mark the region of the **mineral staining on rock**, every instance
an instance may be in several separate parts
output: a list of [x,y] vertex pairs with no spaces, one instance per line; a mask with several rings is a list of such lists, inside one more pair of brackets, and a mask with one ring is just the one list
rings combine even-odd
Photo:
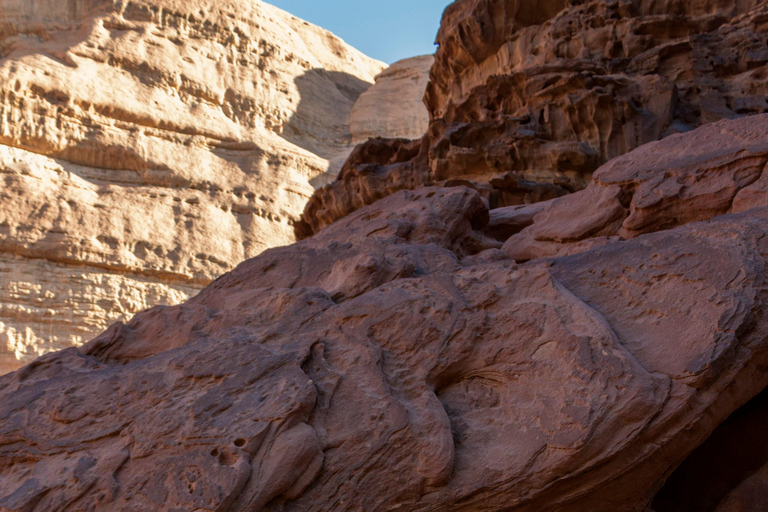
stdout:
[[374,137],[390,138],[419,139],[426,133],[429,123],[429,114],[423,101],[429,78],[431,68],[434,62],[434,56],[426,55],[402,60],[393,64],[377,76],[375,84],[363,93],[353,107],[350,119],[350,131],[354,143],[362,143]]
[[[718,120],[765,112],[768,108],[768,5],[757,0],[714,2],[702,0],[626,1],[590,1],[458,0],[446,9],[437,39],[439,45],[426,95],[431,125],[419,152],[398,152],[399,142],[390,140],[392,157],[386,160],[359,158],[350,161],[342,179],[312,197],[297,228],[297,234],[305,237],[362,206],[399,190],[428,184],[439,185],[462,183],[475,187],[496,208],[555,198],[588,186],[593,171],[606,162],[644,144]],[[368,153],[380,154],[383,141],[374,141]]]
[[[152,308],[114,326],[84,346],[50,354],[0,380],[0,508],[35,511],[63,509],[148,510],[317,511],[330,510],[605,512],[646,510],[666,476],[730,414],[767,386],[768,343],[765,320],[768,208],[754,208],[729,216],[703,198],[735,197],[761,180],[767,115],[708,126],[637,151],[595,172],[595,184],[573,195],[570,220],[587,224],[601,211],[613,212],[614,197],[606,192],[595,202],[595,187],[610,191],[634,183],[617,201],[632,211],[644,205],[644,219],[655,219],[685,203],[691,216],[670,223],[650,222],[630,240],[607,237],[598,248],[571,250],[570,256],[517,263],[509,255],[486,202],[477,191],[462,186],[401,191],[360,209],[300,243],[267,251],[220,278],[182,306]],[[518,212],[502,217],[535,227],[546,213]],[[603,232],[581,232],[580,242],[604,237]],[[700,162],[720,162],[702,174]],[[670,182],[691,187],[671,192]],[[650,154],[669,167],[652,164]],[[649,193],[662,199],[649,205]]]
[[124,319],[152,304],[179,303],[248,257],[293,240],[293,224],[315,187],[330,180],[350,151],[349,114],[359,95],[368,88],[384,65],[359,53],[331,34],[262,2],[154,0],[104,1],[0,0],[0,281],[0,372],[8,371],[45,352],[87,341],[115,320]]

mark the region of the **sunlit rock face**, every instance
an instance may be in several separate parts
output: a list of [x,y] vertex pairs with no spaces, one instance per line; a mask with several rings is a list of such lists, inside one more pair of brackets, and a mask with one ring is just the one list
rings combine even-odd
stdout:
[[125,318],[153,304],[179,303],[244,259],[294,240],[292,225],[315,188],[331,180],[350,151],[349,115],[354,103],[385,65],[366,57],[330,33],[260,1],[204,1],[158,0],[116,1],[0,0],[0,289],[0,372],[8,371],[45,352],[86,341],[117,319]]
[[429,122],[429,115],[423,100],[429,79],[429,75],[435,56],[427,55],[402,60],[393,64],[376,77],[376,83],[362,94],[353,107],[350,120],[350,130],[354,143],[366,142],[370,137],[419,139],[426,133]]
[[[501,224],[480,194],[467,186],[427,187],[399,191],[342,219],[304,241],[267,251],[239,265],[182,305],[152,308],[112,327],[82,347],[51,353],[0,379],[0,510],[38,512],[59,510],[285,512],[350,511],[451,512],[610,512],[745,511],[750,503],[766,503],[765,400],[725,440],[715,427],[768,386],[768,213],[764,195],[768,157],[768,114],[723,121],[640,148],[599,168],[588,188],[554,201],[533,216],[534,237],[547,235],[564,249],[558,256],[515,261],[516,235],[500,234]],[[684,470],[714,452],[717,461],[736,451],[756,453],[752,460],[711,466],[717,481]],[[709,436],[715,444],[670,481],[673,489],[657,493],[674,469]],[[684,507],[709,501],[709,508]]]
[[459,0],[446,7],[437,39],[439,44],[425,98],[431,120],[428,133],[419,149],[397,140],[369,142],[369,147],[352,155],[338,181],[314,195],[296,229],[299,236],[310,234],[362,206],[401,189],[430,184],[463,184],[472,186],[486,198],[492,208],[548,200],[586,187],[598,166],[637,147],[711,122],[764,112],[768,109],[768,5],[760,1],[663,0],[589,1]]

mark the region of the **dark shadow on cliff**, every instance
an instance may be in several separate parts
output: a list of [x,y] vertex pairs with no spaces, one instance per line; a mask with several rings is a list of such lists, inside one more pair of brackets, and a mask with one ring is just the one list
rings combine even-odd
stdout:
[[349,118],[353,106],[361,94],[367,90],[372,84],[364,81],[357,77],[344,72],[330,71],[320,68],[312,68],[294,80],[300,96],[300,101],[293,116],[278,131],[282,138],[291,143],[330,161],[332,170],[339,170],[351,148],[351,137],[349,129]]

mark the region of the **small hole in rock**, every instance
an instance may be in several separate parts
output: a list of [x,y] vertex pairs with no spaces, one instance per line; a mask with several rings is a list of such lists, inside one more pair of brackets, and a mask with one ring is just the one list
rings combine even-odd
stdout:
[[215,457],[216,456],[218,456],[219,452],[218,453],[218,449],[215,449],[211,451],[211,455]]
[[238,447],[243,447],[246,443],[245,439],[239,438],[234,441],[234,445]]

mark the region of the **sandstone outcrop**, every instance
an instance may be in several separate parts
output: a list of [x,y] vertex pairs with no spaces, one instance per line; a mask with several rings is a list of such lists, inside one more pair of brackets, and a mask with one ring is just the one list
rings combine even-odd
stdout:
[[350,132],[354,143],[361,143],[375,137],[390,138],[419,139],[426,133],[429,123],[429,114],[423,101],[434,59],[431,54],[402,60],[395,63],[383,71],[376,77],[374,85],[362,93],[352,109],[350,119]]
[[[437,40],[439,44],[425,99],[430,115],[430,128],[417,158],[347,162],[348,168],[340,180],[315,194],[297,226],[297,235],[306,236],[361,207],[359,197],[377,199],[412,185],[449,185],[460,181],[477,189],[495,208],[553,198],[586,187],[598,166],[641,145],[718,120],[765,112],[768,108],[768,5],[760,1],[662,0],[580,1],[458,0],[446,8]],[[387,141],[396,148],[398,141]]]
[[626,239],[731,212],[740,212],[759,206],[768,206],[766,190],[768,174],[763,172],[768,162],[768,116],[756,116],[735,121],[722,121],[701,127],[692,136],[676,135],[644,146],[635,151],[611,161],[594,174],[592,183],[583,191],[547,202],[515,208],[514,212],[536,209],[528,220],[528,226],[523,226],[516,216],[507,221],[503,217],[508,208],[495,209],[496,227],[508,226],[507,235],[520,226],[519,232],[506,240],[504,248],[512,258],[519,261],[566,254],[583,250],[583,243],[608,243],[613,240]]
[[[19,371],[0,378],[0,511],[62,510],[399,511],[633,512],[678,510],[658,490],[679,464],[734,412],[768,386],[768,238],[768,207],[709,218],[733,208],[734,199],[763,181],[768,115],[712,125],[640,150],[595,173],[595,183],[571,196],[571,221],[589,224],[602,212],[630,211],[621,226],[638,211],[646,221],[633,224],[630,240],[593,230],[579,234],[580,242],[603,237],[603,245],[566,256],[516,263],[488,231],[492,223],[488,205],[479,192],[464,186],[403,190],[365,207],[296,245],[268,250],[221,277],[183,305],[153,308],[117,324],[84,346],[46,355]],[[722,509],[761,486],[757,474],[720,492]],[[495,229],[507,221],[535,228],[548,210],[497,215]],[[623,187],[624,194],[594,196],[597,186],[609,191]],[[689,488],[661,490],[684,501]],[[750,463],[768,463],[768,451]],[[651,154],[668,167],[651,165]]]
[[12,369],[45,352],[87,341],[111,323],[155,304],[179,303],[243,260],[271,247],[293,242],[293,224],[315,187],[328,181],[352,149],[348,121],[353,104],[383,67],[327,32],[260,1],[104,0],[0,0],[0,285],[0,373]]

